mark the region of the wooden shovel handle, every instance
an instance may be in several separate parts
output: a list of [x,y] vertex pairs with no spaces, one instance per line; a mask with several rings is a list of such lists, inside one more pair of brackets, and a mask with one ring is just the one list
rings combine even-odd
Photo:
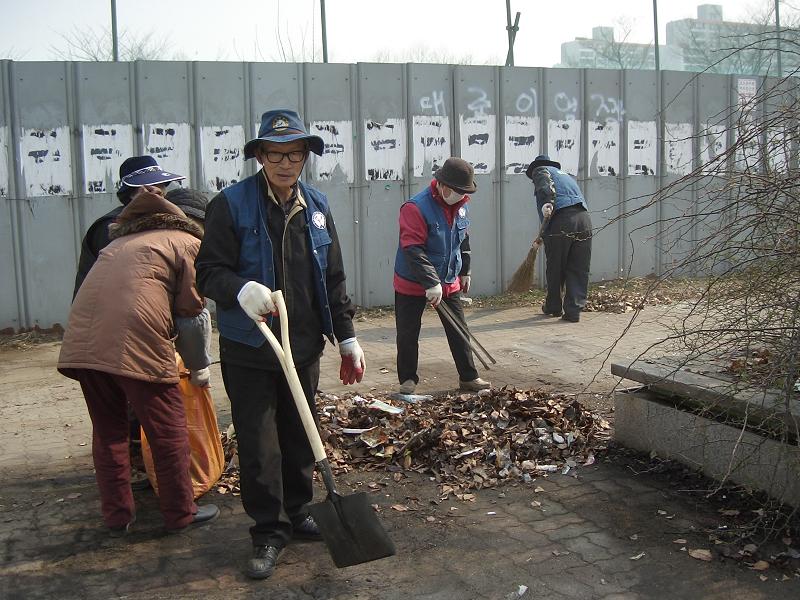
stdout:
[[279,344],[273,333],[264,322],[256,321],[256,324],[273,349],[280,363],[286,378],[305,431],[310,443],[316,463],[322,461],[327,458],[318,430],[293,362],[289,337],[287,310],[281,289],[272,293],[272,298],[278,309],[283,346]]

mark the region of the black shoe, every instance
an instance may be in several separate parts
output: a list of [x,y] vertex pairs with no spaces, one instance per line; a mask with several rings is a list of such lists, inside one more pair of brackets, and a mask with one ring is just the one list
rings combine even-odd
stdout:
[[573,316],[565,314],[561,317],[562,320],[575,323],[579,322],[580,318],[578,315]]
[[185,531],[192,527],[203,525],[213,522],[220,514],[219,508],[213,504],[208,504],[203,506],[199,506],[192,522],[182,528],[166,529],[167,533],[180,533]]
[[131,484],[131,491],[141,491],[149,489],[151,486],[150,482],[147,476],[135,479],[132,479]]
[[312,541],[322,541],[323,538],[319,528],[312,516],[308,515],[301,521],[297,524],[293,526],[293,539],[307,540]]
[[541,309],[544,314],[550,316],[555,317],[559,317],[563,314],[561,310],[554,311],[548,310],[546,306],[542,305]]
[[120,538],[126,536],[130,531],[132,527],[136,520],[135,514],[130,522],[124,525],[115,527],[109,527],[109,535],[113,538]]
[[265,579],[270,577],[274,572],[280,552],[282,548],[272,545],[257,545],[253,547],[253,556],[248,562],[245,572],[246,576],[255,579]]

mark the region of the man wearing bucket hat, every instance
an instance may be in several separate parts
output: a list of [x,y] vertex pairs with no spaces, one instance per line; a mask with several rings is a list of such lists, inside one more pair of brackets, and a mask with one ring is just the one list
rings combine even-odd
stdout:
[[526,174],[534,183],[535,197],[540,220],[550,219],[545,228],[543,238],[546,256],[546,270],[547,292],[542,311],[546,314],[571,322],[578,322],[586,300],[590,266],[592,225],[585,199],[576,181],[561,169],[560,163],[553,161],[546,155],[539,155],[528,167]]
[[[431,184],[401,206],[399,220],[399,244],[395,259],[394,276],[397,355],[397,369],[401,394],[413,394],[419,379],[417,371],[419,339],[422,315],[427,302],[436,307],[443,301],[456,316],[465,332],[467,327],[461,302],[461,292],[468,293],[471,279],[467,205],[470,194],[476,191],[473,167],[462,158],[450,157],[435,174]],[[439,313],[459,376],[459,388],[466,391],[477,391],[489,388],[491,384],[478,377],[470,347],[451,323]]]
[[297,112],[280,108],[263,113],[258,136],[243,147],[246,160],[255,157],[262,168],[255,174],[225,189],[212,200],[207,211],[204,239],[196,263],[200,292],[216,301],[222,374],[237,435],[240,466],[241,496],[244,508],[255,524],[250,531],[254,550],[245,572],[251,578],[262,579],[271,576],[282,548],[293,538],[321,540],[319,529],[305,507],[311,500],[314,458],[280,363],[254,321],[266,321],[279,340],[281,333],[270,291],[282,290],[286,300],[292,351],[299,378],[312,411],[325,339],[337,339],[342,360],[340,375],[345,384],[361,381],[365,367],[364,354],[356,338],[352,321],[355,309],[346,292],[344,267],[338,237],[325,194],[298,180],[310,151],[322,156],[324,140],[308,133]]

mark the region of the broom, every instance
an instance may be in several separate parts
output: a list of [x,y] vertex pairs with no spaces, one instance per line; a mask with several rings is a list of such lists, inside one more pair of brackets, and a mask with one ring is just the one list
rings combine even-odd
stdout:
[[513,293],[524,293],[528,291],[532,288],[534,281],[534,274],[536,258],[540,244],[536,243],[541,241],[544,230],[550,218],[548,215],[542,222],[537,236],[528,252],[527,256],[513,275],[508,286],[507,291]]

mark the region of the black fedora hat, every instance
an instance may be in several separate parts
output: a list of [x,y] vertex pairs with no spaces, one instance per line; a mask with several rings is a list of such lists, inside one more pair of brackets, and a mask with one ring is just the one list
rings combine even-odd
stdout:
[[322,138],[308,133],[303,122],[296,111],[285,109],[277,109],[263,113],[257,137],[247,142],[244,147],[244,159],[254,158],[256,148],[264,141],[280,143],[286,143],[298,140],[308,140],[309,150],[320,156],[324,153],[324,142]]
[[474,170],[471,164],[465,160],[457,157],[450,157],[445,162],[434,174],[434,178],[441,183],[459,193],[466,194],[470,194],[475,192],[477,188],[477,184],[474,180]]
[[146,185],[157,185],[185,179],[185,177],[165,170],[160,167],[153,156],[146,155],[144,156],[136,156],[126,159],[120,166],[119,172],[121,181],[121,186],[127,186],[133,188],[140,187]]
[[561,170],[561,164],[558,162],[550,160],[549,156],[544,154],[536,157],[532,163],[528,167],[526,171],[527,176],[532,179],[532,173],[535,168],[542,166],[551,166]]

